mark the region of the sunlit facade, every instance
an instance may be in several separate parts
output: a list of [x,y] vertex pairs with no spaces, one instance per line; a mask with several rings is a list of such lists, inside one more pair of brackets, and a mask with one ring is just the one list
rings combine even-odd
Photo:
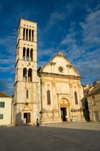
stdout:
[[22,19],[20,19],[18,26],[18,31],[16,51],[16,57],[15,74],[15,78],[14,93],[12,109],[12,123],[17,125],[28,124],[35,124],[37,118],[39,118],[39,120],[41,124],[50,123],[55,123],[65,121],[84,121],[82,109],[82,105],[81,101],[83,97],[83,90],[80,81],[81,78],[78,72],[69,61],[63,54],[64,53],[60,52],[50,60],[47,64],[42,67],[41,66],[37,72],[37,23]]

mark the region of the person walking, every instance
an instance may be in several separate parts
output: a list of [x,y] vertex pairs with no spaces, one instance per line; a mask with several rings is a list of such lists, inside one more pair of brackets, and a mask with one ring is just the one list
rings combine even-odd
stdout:
[[39,121],[37,117],[36,126],[39,127]]

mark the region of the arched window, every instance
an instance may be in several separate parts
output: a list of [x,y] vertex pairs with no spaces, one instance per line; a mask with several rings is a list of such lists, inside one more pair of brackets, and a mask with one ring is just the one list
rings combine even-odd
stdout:
[[29,41],[31,41],[31,30],[29,30]]
[[23,30],[23,39],[25,39],[25,27]]
[[93,105],[96,104],[94,95],[92,98],[93,100]]
[[50,91],[48,89],[47,94],[47,105],[50,105],[51,104],[50,97]]
[[75,104],[78,104],[77,93],[78,92],[74,92],[75,100]]
[[29,47],[27,50],[27,60],[29,60]]
[[34,31],[32,29],[32,41],[34,41]]
[[23,48],[23,60],[25,60],[25,48]]
[[31,49],[30,52],[30,60],[33,61],[33,49]]
[[27,81],[27,69],[25,67],[23,70],[23,81]]
[[28,40],[28,29],[26,29],[26,40]]
[[28,81],[31,82],[32,82],[32,69],[29,69],[28,72]]

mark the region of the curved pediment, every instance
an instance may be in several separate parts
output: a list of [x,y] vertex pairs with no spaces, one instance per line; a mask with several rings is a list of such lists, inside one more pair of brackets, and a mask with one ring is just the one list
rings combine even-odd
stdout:
[[72,64],[71,65],[69,61],[64,55],[63,57],[63,53],[61,51],[51,59],[48,63],[43,66],[44,67],[39,68],[38,72],[40,73],[44,73],[42,72],[46,73],[50,73],[63,75],[67,75],[80,76],[77,70],[75,70],[77,69],[73,67]]

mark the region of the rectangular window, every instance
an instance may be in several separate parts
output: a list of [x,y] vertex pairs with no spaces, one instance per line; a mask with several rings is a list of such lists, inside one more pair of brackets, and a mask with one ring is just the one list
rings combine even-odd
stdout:
[[0,102],[0,107],[4,108],[5,106],[5,102]]
[[28,98],[28,90],[26,90],[26,98]]
[[0,119],[3,119],[3,114],[0,114]]
[[78,104],[77,92],[74,92],[75,100],[75,104]]
[[92,98],[93,100],[93,105],[96,104],[94,95]]
[[48,89],[47,94],[47,104],[50,105],[51,104],[50,99],[50,91]]

